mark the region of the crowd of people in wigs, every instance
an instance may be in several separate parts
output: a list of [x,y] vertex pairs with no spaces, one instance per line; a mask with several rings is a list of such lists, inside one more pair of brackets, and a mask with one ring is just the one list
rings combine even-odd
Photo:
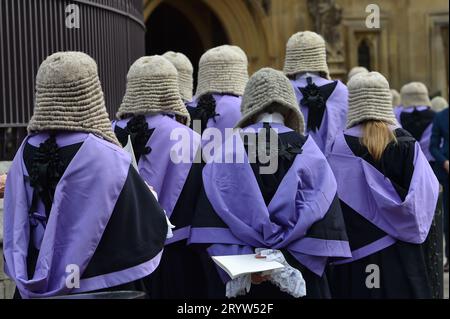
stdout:
[[[84,293],[131,290],[145,292],[150,299],[236,299],[419,298],[432,298],[433,294],[426,245],[434,220],[441,184],[444,192],[446,258],[448,253],[448,103],[440,96],[431,100],[426,86],[418,81],[407,84],[397,93],[382,74],[358,66],[350,71],[347,83],[331,79],[324,39],[317,33],[307,31],[294,34],[287,42],[285,62],[282,71],[266,67],[249,76],[247,55],[240,47],[225,45],[207,50],[199,61],[197,84],[194,96],[193,66],[185,54],[174,52],[138,58],[129,69],[124,97],[112,124],[107,113],[96,62],[84,52],[60,52],[52,54],[43,61],[36,75],[35,105],[27,136],[17,152],[4,184],[4,248],[5,272],[16,284],[15,298],[42,298]],[[253,272],[233,277],[213,261],[213,256],[235,256],[255,254],[255,258],[276,261],[283,266],[268,272]],[[66,284],[66,265],[77,265],[81,277],[77,288]],[[367,268],[376,264],[380,273],[378,288],[367,285]],[[214,155],[204,156],[205,145],[213,139],[218,147]]]

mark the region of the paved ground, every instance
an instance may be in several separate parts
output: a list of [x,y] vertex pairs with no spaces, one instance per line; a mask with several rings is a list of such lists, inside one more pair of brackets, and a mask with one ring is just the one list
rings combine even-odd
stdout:
[[445,299],[449,299],[449,273],[446,273],[444,276],[444,297]]

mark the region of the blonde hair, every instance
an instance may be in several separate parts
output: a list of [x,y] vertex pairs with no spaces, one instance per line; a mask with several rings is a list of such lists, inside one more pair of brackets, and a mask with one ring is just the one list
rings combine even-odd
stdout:
[[392,142],[397,142],[396,138],[394,134],[386,123],[382,121],[367,121],[362,124],[362,130],[363,134],[360,140],[361,144],[365,146],[368,150],[370,154],[376,161],[380,160],[387,146]]

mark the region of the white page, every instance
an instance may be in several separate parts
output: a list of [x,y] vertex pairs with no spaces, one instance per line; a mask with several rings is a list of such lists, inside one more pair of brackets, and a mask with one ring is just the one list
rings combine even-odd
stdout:
[[131,156],[132,161],[132,165],[139,173],[139,171],[136,159],[134,152],[133,147],[130,136],[128,136],[128,140],[127,143],[123,149],[128,152]]
[[256,254],[248,254],[246,255],[217,256],[212,256],[213,261],[218,265],[233,279],[242,275],[261,272],[284,268],[284,265],[278,262],[274,261],[266,261],[266,259],[259,259],[255,258]]

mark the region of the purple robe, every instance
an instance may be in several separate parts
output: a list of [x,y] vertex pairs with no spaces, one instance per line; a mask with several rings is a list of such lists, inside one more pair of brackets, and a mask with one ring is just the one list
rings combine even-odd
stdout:
[[[284,177],[270,203],[266,204],[246,154],[245,148],[239,135],[235,135],[235,147],[224,151],[225,156],[233,158],[239,154],[244,154],[244,163],[221,164],[214,161],[207,163],[203,171],[204,190],[215,212],[228,228],[218,227],[194,227],[191,232],[190,243],[211,244],[208,250],[209,254],[214,255],[247,254],[257,248],[286,249],[302,264],[316,274],[322,276],[328,257],[351,257],[348,241],[307,237],[308,231],[315,223],[324,219],[336,195],[336,182],[327,161],[312,138],[308,138],[302,148],[302,153],[296,156],[292,165]],[[281,132],[292,131],[282,125],[271,123],[271,126]],[[243,130],[260,128],[260,124],[255,124]]]
[[[157,193],[159,202],[166,212],[167,215],[170,219],[187,179],[193,163],[199,149],[201,141],[200,135],[166,115],[160,114],[145,117],[149,128],[154,130],[146,145],[151,149],[151,153],[141,156],[138,163],[139,172],[142,177]],[[174,236],[167,240],[167,244],[186,239],[189,235],[190,225],[184,225],[181,227],[174,222],[175,229],[173,231]],[[127,126],[129,119],[125,119],[113,123],[113,127],[117,126],[123,129]],[[171,135],[177,132],[181,134],[186,138],[180,140],[180,136],[176,133],[171,140]],[[180,146],[189,152],[182,153],[178,152]]]
[[423,243],[427,236],[433,219],[439,191],[439,184],[418,143],[416,143],[414,158],[414,171],[406,199],[402,201],[391,182],[391,181],[370,164],[361,158],[354,155],[345,140],[344,134],[357,137],[361,137],[361,126],[356,126],[338,135],[332,150],[328,157],[330,165],[336,177],[338,194],[340,200],[377,227],[384,231],[388,235],[373,243],[352,252],[352,258],[338,263],[349,262],[366,257],[393,244],[398,240],[415,244]]
[[[162,211],[155,221],[155,225],[148,228],[163,226],[158,239],[150,243],[156,247],[156,253],[140,263],[121,267],[116,271],[98,274],[86,278],[82,276],[95,258],[97,250],[108,240],[103,237],[114,215],[115,208],[129,178],[131,160],[129,154],[118,147],[92,134],[76,133],[60,133],[55,137],[59,148],[76,143],[83,143],[68,165],[56,188],[48,220],[34,236],[39,250],[34,274],[30,279],[27,269],[27,258],[31,236],[31,219],[42,214],[42,205],[37,206],[38,212],[33,212],[33,216],[29,217],[29,212],[34,191],[27,180],[28,173],[23,158],[23,153],[27,143],[37,146],[50,136],[46,133],[42,133],[26,138],[15,157],[8,175],[5,197],[4,216],[4,245],[5,271],[15,282],[22,298],[37,298],[99,290],[135,281],[151,274],[159,264],[164,240],[161,236],[167,229]],[[79,288],[67,288],[66,283],[66,268],[69,264],[78,266],[81,279]],[[128,214],[135,215],[129,206]],[[111,261],[119,256],[109,256]],[[154,199],[147,190],[147,195]]]
[[[348,91],[346,86],[342,82],[338,81],[337,85],[332,93],[326,102],[326,107],[320,128],[316,131],[309,131],[306,133],[312,137],[321,151],[326,155],[330,152],[332,144],[336,136],[345,129],[347,117],[348,103]],[[299,89],[307,86],[307,82],[306,78],[301,78],[296,80],[291,80],[291,83],[294,89],[299,107],[305,119],[306,124],[308,121],[308,108],[299,103],[303,99],[303,95]],[[334,82],[316,76],[313,81],[318,87]]]

